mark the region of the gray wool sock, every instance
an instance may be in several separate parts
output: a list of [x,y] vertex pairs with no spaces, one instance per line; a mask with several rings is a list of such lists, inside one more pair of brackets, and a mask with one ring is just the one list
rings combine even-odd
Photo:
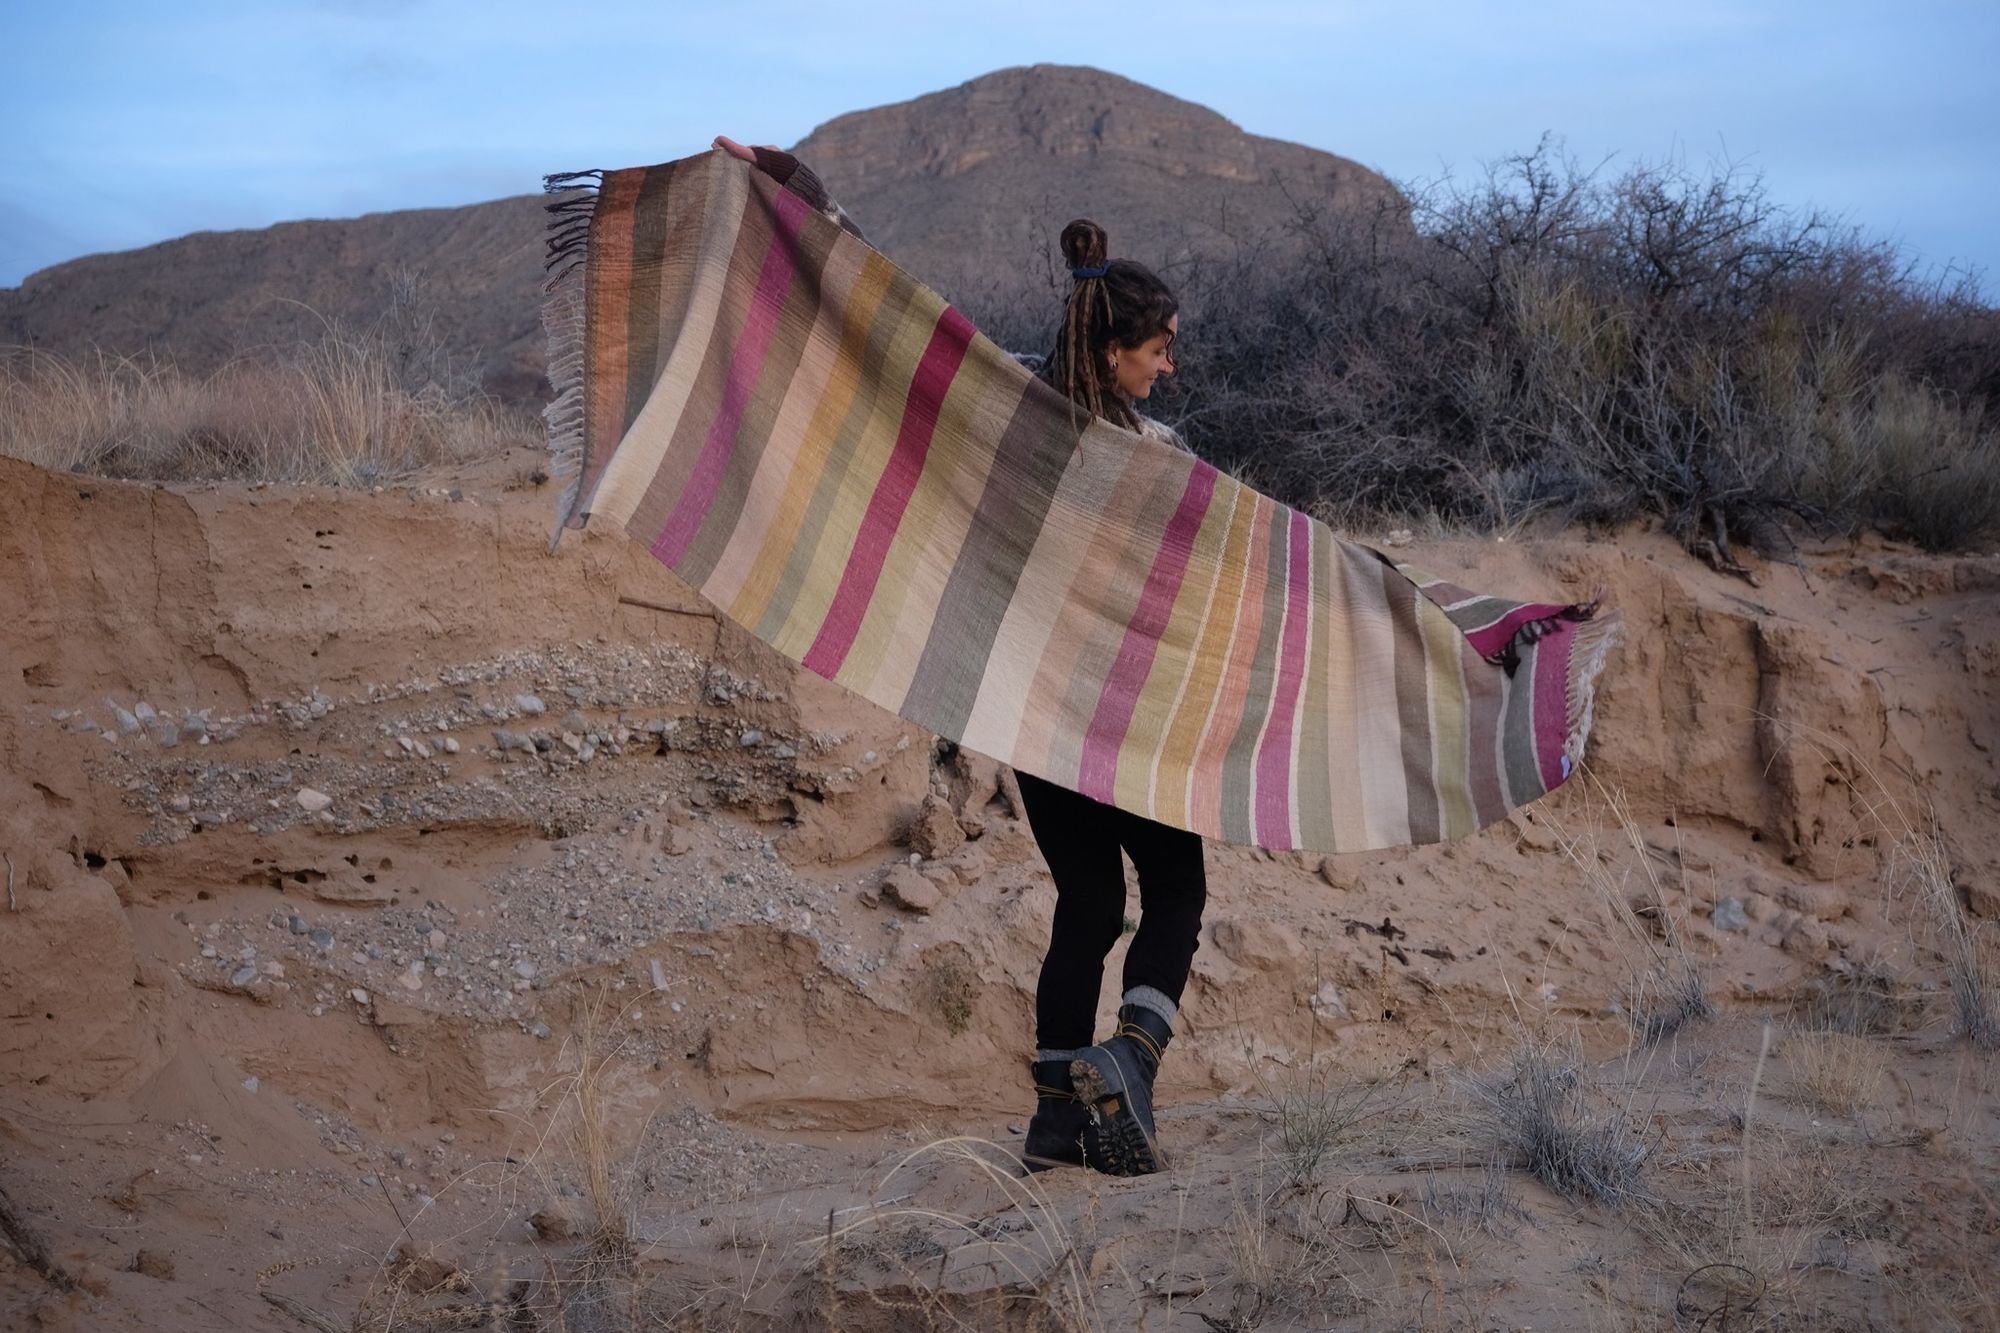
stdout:
[[1178,1005],[1164,993],[1152,986],[1140,985],[1132,988],[1124,993],[1121,1001],[1126,1005],[1148,1009],[1161,1017],[1171,1027],[1177,1019]]
[[1034,1057],[1036,1062],[1043,1062],[1058,1061],[1066,1063],[1080,1056],[1080,1050],[1064,1050],[1038,1049]]

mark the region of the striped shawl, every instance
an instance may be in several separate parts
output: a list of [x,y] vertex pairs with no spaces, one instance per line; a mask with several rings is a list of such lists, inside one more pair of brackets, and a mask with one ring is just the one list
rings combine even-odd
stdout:
[[590,522],[625,532],[737,622],[792,659],[926,729],[1092,797],[1204,836],[1267,847],[1348,851],[1436,841],[1470,833],[1564,781],[1588,734],[1593,683],[1617,625],[1588,606],[1521,603],[1470,592],[1389,561],[1164,442],[1087,417],[801,191],[718,151],[659,166],[551,177],[551,442],[569,478],[556,531]]

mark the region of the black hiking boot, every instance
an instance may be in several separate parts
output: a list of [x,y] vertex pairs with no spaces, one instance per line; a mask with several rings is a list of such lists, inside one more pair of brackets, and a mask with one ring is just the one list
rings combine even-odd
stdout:
[[1154,1128],[1152,1088],[1162,1054],[1172,1035],[1168,1021],[1150,1008],[1128,1004],[1119,1010],[1119,1029],[1113,1037],[1080,1053],[1070,1066],[1071,1080],[1094,1125],[1095,1136],[1086,1136],[1086,1165],[1112,1175],[1141,1175],[1159,1171],[1164,1163]]
[[1027,1128],[1022,1149],[1022,1164],[1031,1173],[1059,1166],[1085,1166],[1085,1139],[1095,1139],[1090,1113],[1075,1093],[1068,1060],[1034,1061],[1032,1068],[1038,1102]]

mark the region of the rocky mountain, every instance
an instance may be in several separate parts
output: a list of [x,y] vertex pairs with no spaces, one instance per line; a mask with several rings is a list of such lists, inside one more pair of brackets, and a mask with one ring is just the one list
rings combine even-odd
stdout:
[[[1055,266],[1053,237],[1071,216],[1091,215],[1108,228],[1114,253],[1142,258],[1170,271],[1193,255],[1219,257],[1279,236],[1304,207],[1400,207],[1386,180],[1353,162],[1315,149],[1251,135],[1213,111],[1124,78],[1089,68],[1042,65],[998,71],[946,91],[836,118],[796,145],[881,249],[956,300],[996,285],[1011,290],[1024,278],[1047,281]],[[539,196],[526,195],[463,207],[389,212],[352,219],[297,221],[257,230],[197,233],[139,250],[81,258],[33,274],[17,289],[0,290],[0,344],[33,344],[72,356],[97,347],[118,355],[159,354],[201,374],[244,352],[318,338],[327,320],[351,329],[382,329],[511,400],[533,399],[545,386],[538,318],[542,214]]]

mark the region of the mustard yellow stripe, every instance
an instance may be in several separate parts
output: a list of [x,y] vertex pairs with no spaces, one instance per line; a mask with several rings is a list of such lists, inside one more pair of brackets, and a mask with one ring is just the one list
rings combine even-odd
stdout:
[[855,540],[897,439],[916,370],[946,306],[942,299],[926,289],[918,288],[892,336],[876,375],[877,393],[866,422],[862,426],[851,465],[844,471],[788,617],[770,641],[785,655],[796,660],[804,658],[814,644],[851,559]]
[[785,571],[814,492],[815,483],[823,473],[829,453],[859,389],[866,343],[874,320],[896,272],[893,265],[876,252],[869,251],[846,306],[837,357],[830,368],[825,388],[791,459],[784,483],[775,490],[776,503],[763,533],[763,542],[740,589],[728,604],[729,615],[743,625],[757,625]]
[[1464,640],[1447,615],[1425,597],[1417,600],[1417,614],[1423,640],[1432,747],[1434,785],[1438,800],[1442,837],[1450,839],[1474,832],[1478,825],[1469,784],[1470,768],[1469,708],[1461,652]]
[[[864,327],[880,297],[880,287],[864,308],[831,297],[854,288],[867,259],[875,256],[862,243],[843,233],[834,243],[824,263],[813,325],[763,448],[734,526],[701,592],[716,605],[735,610],[762,550],[766,549],[781,510],[789,499],[801,450],[823,413],[831,378],[848,350],[850,331],[857,316]],[[853,384],[851,379],[843,398],[852,398]]]
[[[1218,478],[1214,509],[1228,509],[1230,516],[1217,566],[1216,590],[1199,632],[1185,686],[1169,719],[1160,753],[1153,808],[1174,814],[1184,826],[1189,818],[1190,771],[1208,721],[1214,709],[1234,636],[1241,591],[1248,573],[1249,552],[1256,509],[1256,495],[1230,478]],[[1225,504],[1219,494],[1225,488],[1232,494]]]
[[1223,478],[1217,478],[1218,492],[1213,494],[1195,536],[1182,582],[1160,640],[1154,662],[1135,705],[1118,758],[1114,786],[1114,801],[1125,808],[1180,810],[1177,804],[1155,807],[1160,742],[1185,691],[1201,631],[1210,611],[1223,567],[1222,557],[1240,488],[1231,488],[1226,496],[1219,491]]

